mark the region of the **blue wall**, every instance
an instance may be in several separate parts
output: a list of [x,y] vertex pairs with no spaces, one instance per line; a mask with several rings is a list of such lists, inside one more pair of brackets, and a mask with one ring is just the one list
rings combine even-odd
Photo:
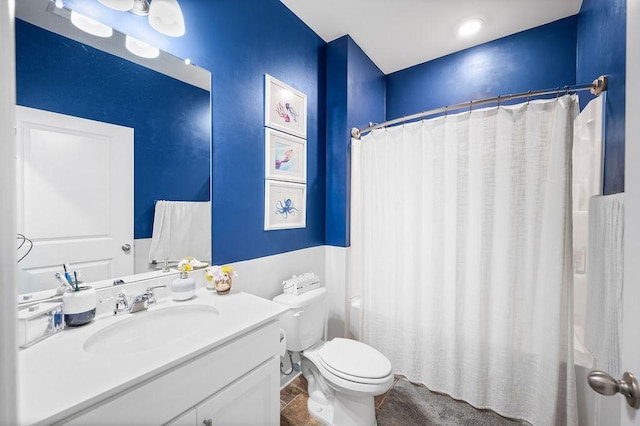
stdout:
[[191,201],[207,201],[210,197],[210,142],[209,92],[186,84],[122,59],[42,29],[16,19],[16,57],[17,103],[21,105],[134,128],[134,238],[151,238],[154,201],[160,199]]
[[[611,192],[622,187],[624,107],[624,57],[624,0],[585,0],[580,14],[456,53],[385,76],[349,36],[326,44],[278,0],[246,0],[239,2],[206,2],[195,0],[180,0],[188,30],[184,37],[176,38],[165,37],[150,29],[144,18],[112,11],[95,2],[66,0],[67,5],[181,57],[189,57],[196,64],[212,71],[212,142],[213,256],[216,263],[244,260],[324,244],[348,246],[349,129],[445,105],[496,95],[589,82],[603,72],[612,76],[612,88],[608,102],[606,187]],[[263,232],[264,180],[263,89],[265,72],[308,94],[308,160],[307,227],[303,229]]]
[[352,127],[365,127],[370,121],[379,122],[384,121],[385,113],[386,79],[384,74],[348,35],[329,43],[327,50],[327,189],[326,224],[326,244],[340,246],[349,246],[349,217],[350,165],[349,132]]
[[422,111],[477,99],[531,90],[551,88],[576,83],[575,65],[576,61],[577,17],[574,16],[477,46],[400,71],[387,75],[387,119],[393,119]]
[[[212,202],[213,261],[219,264],[259,257],[324,244],[325,194],[325,102],[326,44],[278,0],[209,1],[180,0],[187,28],[186,35],[178,38],[165,37],[152,30],[145,19],[131,14],[114,12],[94,1],[66,0],[66,5],[183,58],[190,58],[192,62],[212,72]],[[306,94],[308,105],[307,225],[304,229],[264,231],[264,133],[263,100],[265,72]]]
[[[604,183],[604,194],[610,194],[624,191],[625,93],[626,39],[626,0],[584,0],[578,18],[577,76],[579,81],[588,82],[606,73],[609,77],[605,108],[606,125],[605,136]],[[590,97],[583,96],[580,103],[584,106]]]

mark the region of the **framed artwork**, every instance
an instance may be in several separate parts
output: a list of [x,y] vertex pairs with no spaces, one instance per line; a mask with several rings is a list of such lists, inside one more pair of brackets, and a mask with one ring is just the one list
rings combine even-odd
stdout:
[[265,230],[274,230],[283,229],[302,228],[306,227],[306,184],[295,183],[272,180],[265,180]]
[[265,73],[265,126],[305,139],[307,134],[307,99],[306,95]]
[[304,183],[306,180],[306,172],[307,168],[306,159],[306,140],[269,128],[265,128],[265,178],[272,179]]

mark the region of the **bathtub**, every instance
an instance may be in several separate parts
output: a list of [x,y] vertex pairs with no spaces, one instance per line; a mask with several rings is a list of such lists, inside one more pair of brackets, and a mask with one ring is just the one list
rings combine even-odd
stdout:
[[[619,406],[616,398],[601,399],[602,397],[591,390],[587,382],[587,376],[592,369],[593,371],[594,358],[584,346],[582,342],[584,341],[584,332],[582,327],[576,326],[574,330],[574,362],[576,381],[576,388],[579,423],[580,426],[595,426],[615,423],[604,423],[596,418],[600,410],[600,419],[608,418],[609,421],[618,416]],[[348,329],[350,338],[359,339],[360,335],[360,319],[361,301],[359,297],[355,297],[351,299],[348,319],[349,325]]]

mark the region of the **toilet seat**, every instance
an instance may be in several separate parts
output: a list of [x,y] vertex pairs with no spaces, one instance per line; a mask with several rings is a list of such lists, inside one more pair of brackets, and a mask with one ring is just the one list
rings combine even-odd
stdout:
[[335,338],[329,342],[326,342],[318,351],[318,361],[327,371],[336,376],[349,381],[364,384],[379,384],[387,382],[392,374],[391,364],[385,356],[375,349],[361,342],[349,339],[339,338]]

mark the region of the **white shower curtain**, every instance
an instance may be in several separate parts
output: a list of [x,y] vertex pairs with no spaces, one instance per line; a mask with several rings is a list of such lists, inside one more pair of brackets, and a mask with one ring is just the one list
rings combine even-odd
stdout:
[[556,99],[472,111],[379,130],[352,142],[351,291],[362,294],[362,340],[386,354],[397,373],[480,408],[490,408],[503,415],[518,418],[540,426],[577,424],[573,359],[572,326],[571,196],[570,189],[572,125],[577,112],[577,96],[566,96]]

